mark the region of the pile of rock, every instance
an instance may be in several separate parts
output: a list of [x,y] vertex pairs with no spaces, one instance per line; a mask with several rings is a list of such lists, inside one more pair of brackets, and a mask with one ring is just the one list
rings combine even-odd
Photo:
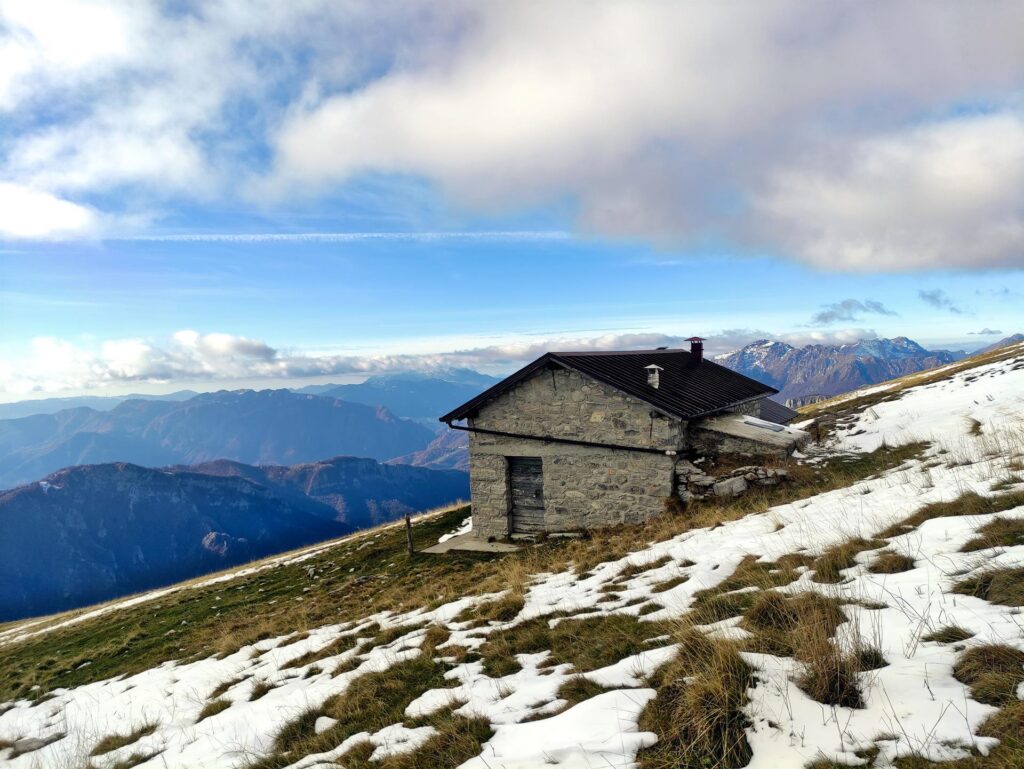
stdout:
[[741,495],[752,485],[775,485],[787,479],[788,475],[786,470],[753,465],[740,467],[718,475],[713,475],[695,464],[685,460],[676,463],[676,472],[678,479],[678,496],[684,502],[712,497],[735,497]]

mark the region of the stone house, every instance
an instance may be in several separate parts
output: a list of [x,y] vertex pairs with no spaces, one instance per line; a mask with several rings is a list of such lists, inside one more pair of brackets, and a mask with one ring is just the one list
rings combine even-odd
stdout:
[[666,500],[676,494],[684,497],[687,473],[697,472],[690,459],[726,453],[755,457],[786,457],[807,435],[761,416],[783,420],[796,414],[766,398],[777,390],[703,358],[701,339],[694,337],[689,351],[670,349],[612,352],[549,352],[440,419],[452,428],[469,431],[471,488],[474,535],[489,539],[576,532],[608,525],[643,521],[665,510]]

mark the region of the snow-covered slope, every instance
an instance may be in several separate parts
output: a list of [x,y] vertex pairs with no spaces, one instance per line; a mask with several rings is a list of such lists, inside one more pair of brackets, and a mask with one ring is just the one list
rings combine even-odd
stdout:
[[[484,624],[465,621],[465,610],[503,596],[498,593],[451,598],[405,613],[388,612],[249,644],[226,656],[166,663],[142,672],[58,690],[37,705],[25,699],[0,708],[0,741],[35,748],[5,761],[11,767],[91,765],[105,769],[136,754],[144,767],[237,767],[274,751],[274,735],[289,721],[340,694],[366,673],[391,669],[425,652],[447,661],[446,686],[423,690],[409,703],[402,720],[371,733],[345,735],[322,754],[286,756],[294,768],[345,765],[344,754],[358,744],[372,743],[373,760],[407,753],[423,746],[437,731],[421,717],[452,706],[455,714],[487,719],[494,733],[464,768],[631,767],[663,736],[640,728],[641,714],[657,695],[650,676],[676,654],[674,638],[653,633],[649,648],[601,668],[579,672],[567,664],[545,665],[549,652],[519,654],[517,672],[489,675],[471,652],[539,617],[556,623],[582,618],[630,615],[659,628],[687,616],[702,592],[721,585],[752,557],[767,562],[797,553],[809,560],[854,537],[872,538],[932,503],[953,501],[970,491],[986,497],[1024,488],[1020,474],[1024,452],[1024,352],[962,371],[942,380],[902,390],[900,397],[870,406],[840,425],[827,452],[858,452],[923,440],[931,446],[900,467],[837,489],[708,528],[687,531],[600,564],[580,575],[574,570],[533,574],[515,616]],[[798,769],[819,758],[859,766],[869,754],[882,767],[898,756],[918,755],[938,762],[992,749],[995,739],[978,735],[979,726],[998,708],[974,700],[970,688],[953,677],[953,667],[963,648],[998,642],[1024,651],[1019,609],[952,592],[953,584],[987,569],[1024,566],[1024,545],[961,551],[993,514],[928,518],[860,552],[837,584],[817,582],[812,568],[800,567],[798,579],[777,589],[788,595],[813,592],[841,602],[847,621],[839,626],[835,643],[876,647],[888,664],[857,675],[864,707],[843,707],[814,701],[797,684],[805,664],[791,657],[742,652],[754,675],[743,706],[752,767]],[[374,636],[377,628],[398,628],[385,644],[355,646],[303,666],[288,663],[332,647],[339,639]],[[605,689],[565,710],[558,690],[580,674]],[[912,566],[901,573],[879,574],[869,569],[882,548],[912,558]],[[143,728],[152,729],[132,743],[88,759],[99,738]],[[701,628],[715,639],[742,639],[748,634],[736,617]],[[956,625],[973,635],[959,644],[925,641],[928,632]],[[197,722],[213,688],[233,681],[220,695],[230,706]],[[427,645],[428,629],[439,625],[451,633],[436,649]],[[47,631],[14,628],[0,638],[15,645],[19,633]],[[1006,520],[1024,519],[1023,505],[998,514]],[[334,722],[317,720],[317,728],[329,736]],[[257,685],[273,687],[253,700]]]

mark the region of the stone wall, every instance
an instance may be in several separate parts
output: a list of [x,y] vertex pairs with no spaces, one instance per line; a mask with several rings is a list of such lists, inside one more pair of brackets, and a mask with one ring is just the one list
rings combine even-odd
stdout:
[[[470,433],[470,469],[475,531],[481,537],[507,538],[510,525],[506,456],[533,456],[542,457],[546,528],[553,532],[579,531],[609,525],[638,522],[664,511],[665,499],[673,493],[674,456]],[[686,446],[686,423],[654,414],[649,406],[573,371],[542,371],[488,403],[469,424],[475,428],[665,450],[680,451]]]
[[557,369],[540,372],[511,388],[484,406],[476,418],[469,421],[471,427],[526,434],[649,448],[680,450],[686,446],[686,422],[658,415],[649,405],[573,371]]
[[689,438],[690,445],[695,455],[711,457],[726,455],[744,456],[755,458],[763,458],[784,459],[790,455],[789,450],[765,443],[695,427],[691,432]]
[[470,468],[474,531],[478,536],[502,539],[510,535],[509,501],[506,456],[535,456],[542,458],[546,528],[553,532],[573,532],[622,523],[640,522],[665,510],[665,499],[672,494],[675,458],[671,456],[506,438],[471,433],[470,450]]

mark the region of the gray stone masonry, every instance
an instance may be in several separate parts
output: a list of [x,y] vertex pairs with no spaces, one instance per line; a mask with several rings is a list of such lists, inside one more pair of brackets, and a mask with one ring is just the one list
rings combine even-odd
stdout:
[[[665,510],[665,500],[672,495],[675,456],[470,433],[470,467],[474,530],[478,536],[502,539],[510,535],[507,457],[530,456],[542,457],[545,507],[545,528],[551,532],[579,531],[603,526],[643,521]],[[542,371],[486,404],[469,423],[470,427],[527,435],[544,436],[678,452],[686,449],[686,422],[657,415],[650,406],[573,371]]]
[[[574,532],[623,523],[639,523],[665,511],[666,500],[676,493],[682,500],[741,494],[748,484],[776,483],[782,478],[760,468],[746,468],[734,478],[713,478],[683,458],[687,454],[722,453],[723,445],[710,443],[720,439],[705,431],[688,431],[688,422],[659,415],[646,403],[570,370],[542,370],[483,405],[468,427],[542,438],[537,440],[470,432],[470,467],[474,536],[506,540],[511,534],[508,457],[526,456],[542,458],[545,531],[553,533]],[[546,437],[658,450],[654,453],[613,448],[575,445],[542,440]],[[735,412],[759,414],[758,402],[737,405]],[[703,443],[699,447],[690,442],[695,438]]]

